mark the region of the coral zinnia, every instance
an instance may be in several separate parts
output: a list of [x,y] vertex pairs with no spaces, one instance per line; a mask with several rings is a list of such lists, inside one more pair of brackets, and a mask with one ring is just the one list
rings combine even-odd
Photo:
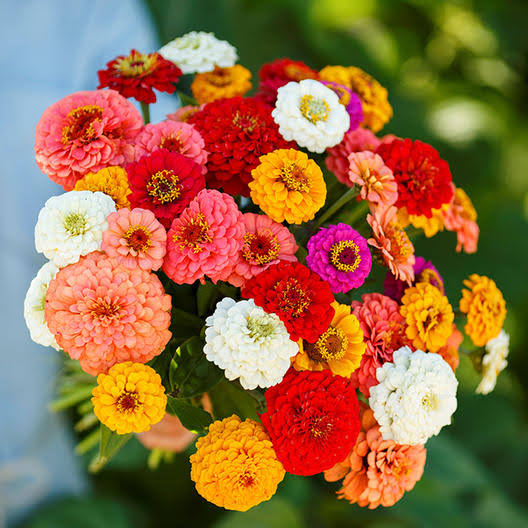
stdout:
[[175,91],[175,84],[183,73],[176,65],[165,59],[158,53],[143,54],[133,48],[128,56],[121,55],[106,64],[107,68],[98,72],[99,84],[98,88],[112,88],[127,98],[133,97],[138,101],[148,104],[157,102],[154,89],[171,94]]
[[237,64],[231,67],[223,68],[216,66],[213,71],[196,74],[191,85],[191,89],[194,97],[199,104],[208,103],[218,99],[242,96],[251,89],[251,72],[246,68],[241,65]]
[[371,269],[371,257],[366,240],[356,231],[348,225],[341,223],[321,229],[308,240],[307,247],[308,253],[306,259],[307,266],[324,280],[328,282],[333,293],[346,292],[363,284]]
[[440,349],[437,352],[450,366],[455,373],[459,365],[459,348],[462,343],[464,339],[463,335],[458,329],[453,322],[452,328],[452,332],[445,345]]
[[280,383],[268,389],[265,394],[268,411],[260,416],[263,424],[271,438],[276,454],[287,472],[298,475],[312,475],[329,469],[344,458],[354,445],[360,429],[358,401],[352,383],[347,379],[340,376],[333,376],[329,370],[296,372],[292,368]]
[[142,208],[151,210],[159,221],[168,229],[173,219],[178,216],[201,189],[205,188],[205,182],[200,165],[180,153],[170,151],[166,149],[160,149],[127,166],[127,171],[132,192],[129,199],[133,208]]
[[318,275],[300,263],[281,262],[270,267],[255,277],[247,281],[241,290],[242,298],[253,298],[256,304],[269,312],[276,313],[286,326],[292,340],[296,341],[302,338],[313,344],[329,326],[334,315],[334,310],[331,305],[333,297],[328,283],[320,279]]
[[180,106],[174,113],[167,114],[167,119],[176,122],[188,122],[191,116],[203,109],[204,105],[199,105],[197,106],[191,105]]
[[209,187],[220,188],[232,195],[241,194],[249,197],[248,183],[251,179],[251,171],[258,165],[260,156],[280,148],[287,148],[294,145],[282,138],[271,116],[271,107],[256,98],[233,97],[208,103],[205,107],[190,118],[188,122],[194,125],[203,137],[209,156],[207,164],[207,182]]
[[462,249],[467,253],[476,253],[479,235],[479,228],[476,222],[477,218],[477,213],[468,195],[460,188],[455,188],[453,200],[445,210],[442,210],[443,219],[447,230],[456,232],[457,236],[457,245],[456,249],[459,253]]
[[208,434],[197,441],[196,445],[197,451],[190,457],[191,467],[191,479],[195,482],[197,492],[207,500],[218,506],[237,511],[246,511],[256,505],[271,498],[285,475],[284,469],[276,455],[269,437],[261,424],[248,418],[243,423],[237,415],[210,424]]
[[331,304],[335,312],[331,323],[327,330],[322,334],[314,344],[299,341],[299,353],[293,358],[292,365],[297,371],[308,370],[317,371],[329,369],[335,374],[348,378],[358,367],[365,349],[364,336],[357,319],[351,312],[351,307],[335,302]]
[[390,507],[400,500],[406,491],[411,491],[423,474],[426,458],[426,448],[422,445],[412,445],[398,444],[391,440],[384,440],[372,411],[363,404],[360,408],[362,429],[352,450],[347,457],[324,474],[326,480],[332,482],[339,480],[343,478],[342,487],[337,493],[339,498],[344,498],[352,504],[356,503],[361,507],[367,506],[371,510],[379,506]]
[[383,143],[379,145],[376,152],[382,157],[386,165],[391,169],[398,184],[398,199],[395,206],[399,208],[406,207],[408,213],[412,215],[424,215],[430,219],[433,209],[439,209],[442,205],[450,202],[453,198],[452,177],[448,164],[439,155],[438,151],[431,146],[418,140],[414,141],[407,139],[395,139],[388,143]]
[[132,141],[139,131],[143,123],[141,116],[133,104],[113,90],[101,90],[99,91],[83,91],[72,94],[49,106],[45,111],[36,127],[35,148],[36,162],[41,170],[67,191],[72,190],[77,180],[89,172],[96,172],[105,167],[112,165],[121,165],[132,160],[133,152]]
[[76,182],[74,190],[79,191],[87,190],[94,192],[99,191],[111,197],[115,203],[117,209],[126,208],[130,206],[127,196],[131,193],[126,170],[121,167],[114,166],[101,169],[95,173],[89,173]]
[[179,217],[174,220],[167,236],[167,253],[163,266],[164,272],[174,281],[179,284],[191,283],[208,275],[213,281],[225,280],[232,274],[238,255],[243,245],[244,225],[243,217],[232,197],[219,191],[204,189],[197,195]]
[[168,329],[170,322],[171,296],[165,294],[163,287],[156,275],[137,268],[130,270],[121,266],[101,252],[93,252],[59,271],[56,277],[50,283],[46,297],[45,318],[60,347],[74,359],[79,359],[82,370],[93,375],[107,371],[114,364],[129,360],[144,363],[161,353],[172,334]]
[[489,340],[498,336],[503,325],[506,315],[506,306],[502,293],[497,287],[494,281],[485,276],[481,276],[473,273],[464,283],[469,289],[462,289],[462,298],[460,301],[460,310],[467,315],[467,320],[464,328],[465,332],[476,346],[483,347]]
[[326,198],[326,187],[321,170],[317,164],[304,153],[293,149],[278,149],[260,158],[258,166],[251,171],[252,179],[249,183],[251,198],[268,216],[277,222],[286,221],[291,224],[298,224],[313,219],[318,210],[324,205]]
[[431,352],[436,352],[445,345],[452,332],[452,324],[455,316],[446,296],[437,288],[428,283],[418,283],[413,287],[406,289],[402,298],[400,312],[405,319],[407,324],[406,334],[415,348],[421,348]]
[[235,286],[240,287],[249,279],[259,274],[271,265],[281,261],[297,261],[295,254],[298,248],[293,234],[283,225],[270,219],[268,216],[251,213],[244,213],[244,243],[233,266],[233,272],[226,280]]
[[94,406],[94,413],[105,426],[119,434],[138,433],[149,430],[151,425],[159,422],[164,417],[167,400],[160,376],[153,368],[140,363],[124,362],[115,365],[110,368],[107,374],[99,374],[97,378],[97,385],[93,390],[92,402]]

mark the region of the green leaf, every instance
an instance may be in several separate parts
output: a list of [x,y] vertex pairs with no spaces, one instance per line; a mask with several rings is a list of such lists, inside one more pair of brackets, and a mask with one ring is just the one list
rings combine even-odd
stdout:
[[212,308],[215,303],[220,296],[220,293],[216,287],[212,282],[206,282],[206,284],[199,284],[197,291],[197,305],[198,315],[203,316],[207,314]]
[[99,454],[91,461],[89,468],[90,472],[95,473],[101,470],[107,462],[113,458],[119,450],[132,436],[131,434],[120,435],[109,429],[103,424],[100,425],[100,441]]
[[222,419],[235,414],[243,420],[246,418],[258,419],[257,413],[259,402],[251,394],[235,384],[224,379],[208,392],[213,406],[213,412],[216,419]]
[[193,336],[199,335],[201,329],[204,323],[202,318],[178,308],[172,308],[171,315],[171,324],[170,328],[173,338],[178,338],[187,339]]
[[198,433],[202,433],[206,431],[207,427],[211,424],[213,420],[210,414],[186,400],[179,398],[168,397],[167,410],[170,414],[177,416],[180,420],[183,426],[189,430]]

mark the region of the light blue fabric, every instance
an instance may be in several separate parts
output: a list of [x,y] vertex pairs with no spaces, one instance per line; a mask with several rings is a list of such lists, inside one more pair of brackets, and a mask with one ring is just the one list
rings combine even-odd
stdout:
[[[34,160],[34,128],[46,107],[71,92],[97,88],[97,71],[118,54],[128,53],[132,47],[142,51],[153,51],[159,48],[149,15],[141,2],[133,0],[2,0],[0,7],[1,54],[0,59],[0,267],[2,280],[0,326],[0,527],[18,519],[43,500],[60,494],[80,492],[88,486],[73,452],[74,438],[64,417],[48,413],[47,404],[53,397],[56,376],[61,354],[32,343],[23,318],[23,301],[30,282],[46,259],[35,252],[33,234],[37,216],[46,199],[64,191],[39,171]],[[154,121],[177,107],[176,98],[164,95],[152,111]]]

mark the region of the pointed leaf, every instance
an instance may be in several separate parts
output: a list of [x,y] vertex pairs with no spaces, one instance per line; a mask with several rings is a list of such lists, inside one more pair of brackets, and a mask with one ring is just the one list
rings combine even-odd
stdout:
[[222,419],[235,414],[243,420],[246,418],[258,419],[257,411],[259,410],[259,402],[251,394],[235,384],[224,379],[208,392],[212,402],[214,415],[216,419]]
[[185,399],[168,397],[167,410],[170,414],[177,416],[180,420],[183,426],[192,432],[201,433],[205,432],[210,424],[213,420],[210,414],[202,409],[194,405]]
[[120,435],[109,429],[103,424],[100,425],[100,446],[98,455],[92,461],[89,468],[90,472],[98,472],[110,460],[114,457],[119,450],[132,436],[131,434]]

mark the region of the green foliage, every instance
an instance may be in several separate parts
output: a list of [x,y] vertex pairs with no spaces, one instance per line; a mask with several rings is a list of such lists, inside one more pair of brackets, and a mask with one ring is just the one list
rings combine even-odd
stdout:
[[105,425],[101,424],[100,429],[99,452],[90,464],[89,469],[93,473],[100,471],[117,453],[121,448],[132,436],[132,434],[124,434],[122,435],[108,429]]
[[212,421],[213,421],[211,415],[207,412],[186,400],[179,398],[168,397],[167,408],[167,412],[178,417],[184,427],[194,432],[201,434],[205,432]]
[[234,413],[243,420],[247,418],[258,419],[257,412],[262,412],[264,409],[259,408],[261,398],[257,395],[256,391],[252,392],[245,391],[237,384],[224,379],[220,383],[209,392],[213,407],[213,413],[216,419],[221,419],[232,416]]

